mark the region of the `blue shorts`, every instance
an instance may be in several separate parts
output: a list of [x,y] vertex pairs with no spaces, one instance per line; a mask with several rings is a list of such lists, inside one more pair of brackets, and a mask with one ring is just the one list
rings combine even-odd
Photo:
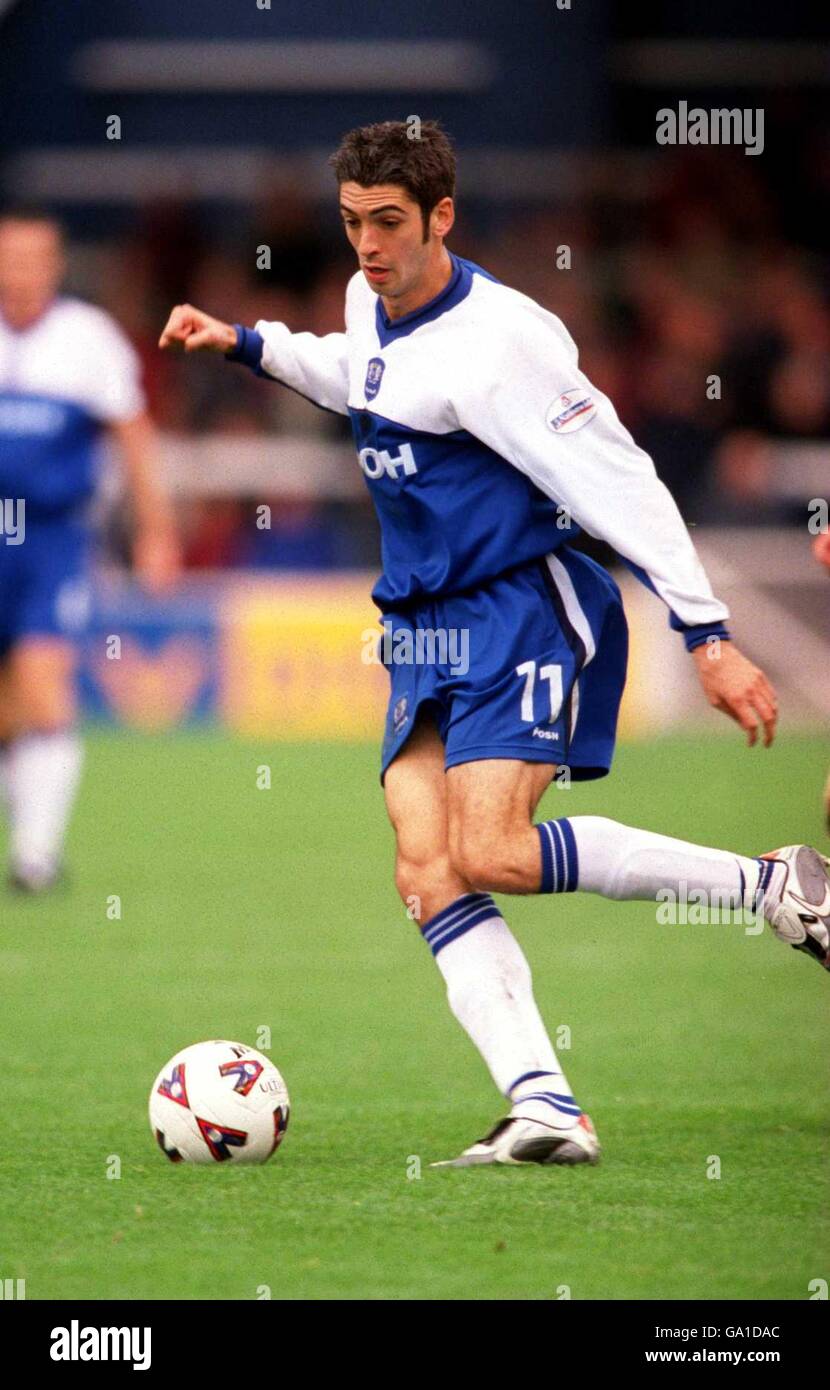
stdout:
[[15,645],[29,637],[47,636],[73,640],[81,636],[88,621],[90,606],[90,587],[88,575],[90,542],[87,528],[79,523],[56,519],[32,520],[26,516],[22,544],[10,545],[7,537],[0,535],[0,659]]
[[391,689],[382,754],[382,775],[404,746],[421,710],[430,712],[445,745],[445,768],[480,759],[510,759],[566,765],[575,781],[600,777],[608,773],[613,758],[618,712],[626,677],[628,634],[619,588],[606,570],[586,556],[565,546],[541,560],[498,577],[482,588],[385,614],[379,656],[390,672]]

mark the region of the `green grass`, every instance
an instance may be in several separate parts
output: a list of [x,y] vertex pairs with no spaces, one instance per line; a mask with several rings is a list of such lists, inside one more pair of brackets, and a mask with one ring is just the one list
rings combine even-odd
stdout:
[[[27,1298],[255,1298],[262,1284],[277,1298],[553,1299],[565,1284],[574,1299],[806,1298],[808,1280],[830,1276],[827,1158],[829,980],[812,963],[774,941],[731,926],[658,926],[649,904],[618,904],[590,895],[500,901],[533,965],[537,997],[550,1027],[569,1026],[572,1044],[560,1060],[604,1141],[604,1161],[597,1169],[429,1170],[429,1161],[451,1156],[489,1126],[502,1109],[483,1064],[446,1009],[440,977],[391,883],[392,838],[384,814],[373,747],[259,745],[199,733],[152,740],[95,734],[71,841],[72,890],[45,902],[19,901],[0,893],[0,969],[2,977],[3,1138],[0,1191],[0,1277],[25,1277]],[[669,739],[623,747],[608,781],[547,794],[543,815],[597,813],[750,854],[803,838],[824,845],[819,800],[828,750],[817,738],[784,738],[772,751],[745,750],[738,735],[722,741]],[[272,1055],[288,1080],[294,1109],[287,1140],[263,1169],[173,1167],[156,1150],[146,1118],[147,1091],[158,1068],[179,1047],[202,1038],[227,1037],[255,1043],[259,1025],[273,1029]],[[256,768],[271,765],[273,789],[256,790]],[[122,921],[106,917],[111,894],[122,899]],[[721,1158],[721,1180],[705,1177],[710,1154]],[[105,1177],[110,1154],[122,1160],[120,1180]],[[424,1165],[419,1180],[406,1178],[412,1155]]]

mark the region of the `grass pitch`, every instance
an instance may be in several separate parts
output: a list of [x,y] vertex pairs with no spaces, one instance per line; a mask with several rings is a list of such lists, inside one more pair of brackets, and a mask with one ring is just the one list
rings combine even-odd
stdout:
[[[659,926],[649,903],[619,904],[590,895],[499,901],[532,962],[538,1001],[551,1030],[571,1030],[560,1061],[605,1145],[599,1168],[431,1171],[429,1161],[452,1156],[486,1130],[504,1109],[480,1060],[446,1008],[441,978],[391,885],[392,837],[386,824],[373,747],[251,744],[198,733],[156,739],[91,735],[86,777],[71,840],[72,889],[47,901],[21,901],[0,891],[4,1110],[0,1227],[0,1278],[25,1278],[27,1298],[258,1298],[367,1299],[557,1299],[764,1299],[804,1300],[811,1279],[830,1277],[827,1026],[830,980],[809,960],[741,925]],[[596,813],[753,855],[801,839],[826,846],[819,801],[829,749],[817,739],[783,737],[772,751],[745,749],[738,732],[720,741],[671,739],[622,747],[609,780],[547,793],[541,815]],[[272,1028],[271,1055],[287,1079],[294,1108],[288,1135],[275,1160],[261,1169],[167,1164],[148,1131],[146,1095],[159,1066],[183,1044],[215,1036],[256,1043],[261,1025]],[[272,790],[255,786],[261,764],[272,767]],[[106,915],[112,894],[121,899],[121,920]]]

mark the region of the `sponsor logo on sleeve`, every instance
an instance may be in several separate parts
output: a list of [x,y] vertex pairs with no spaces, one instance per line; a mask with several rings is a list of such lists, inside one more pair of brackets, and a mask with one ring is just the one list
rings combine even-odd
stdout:
[[546,413],[546,423],[553,432],[560,434],[575,432],[593,419],[597,412],[597,406],[590,393],[580,388],[574,388],[557,397],[549,406]]

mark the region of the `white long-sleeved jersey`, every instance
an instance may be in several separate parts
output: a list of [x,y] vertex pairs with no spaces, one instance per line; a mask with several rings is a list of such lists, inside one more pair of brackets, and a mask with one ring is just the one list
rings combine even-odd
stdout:
[[294,389],[324,408],[350,416],[358,454],[381,523],[383,572],[372,594],[382,611],[482,585],[499,574],[554,551],[581,529],[609,543],[665,602],[690,647],[723,629],[729,610],[716,600],[677,507],[646,453],[636,445],[607,398],[579,370],[577,348],[562,322],[528,297],[500,283],[468,261],[452,255],[453,273],[442,293],[416,311],[392,322],[360,271],[349,281],[346,297],[346,331],[321,337],[289,331],[284,324],[259,321],[254,330],[238,327],[234,358]]

